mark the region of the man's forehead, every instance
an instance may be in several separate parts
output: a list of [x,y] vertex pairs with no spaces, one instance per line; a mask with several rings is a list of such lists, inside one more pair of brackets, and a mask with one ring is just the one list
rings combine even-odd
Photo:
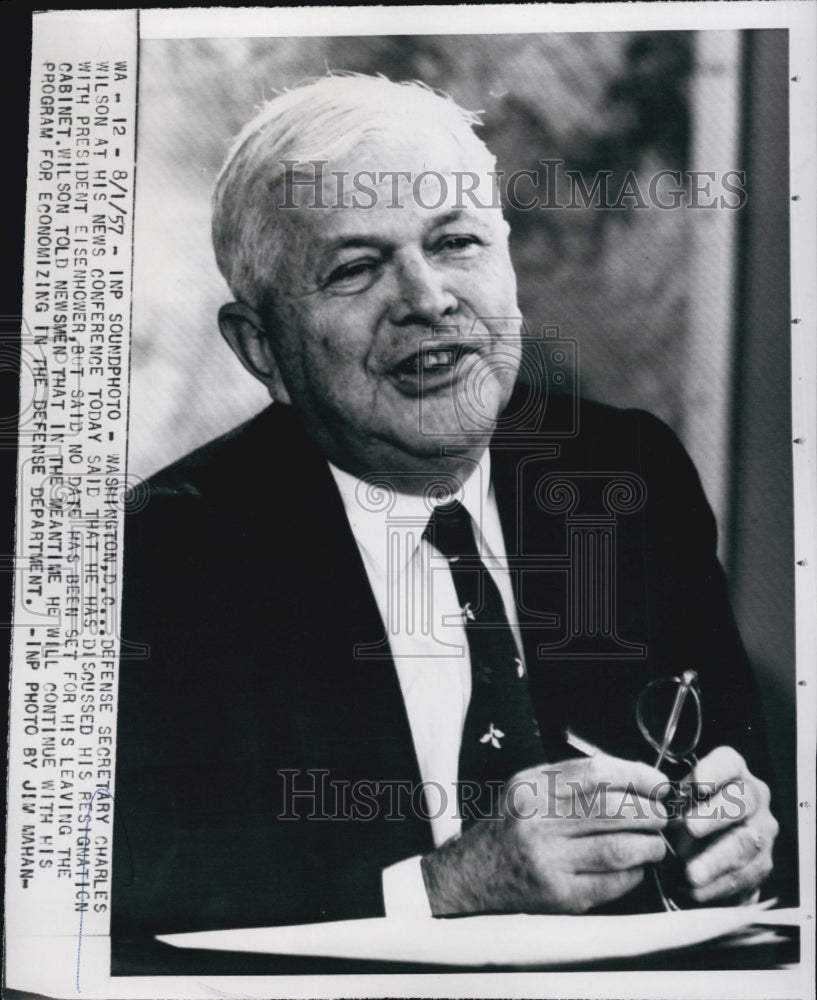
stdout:
[[391,122],[387,128],[374,130],[351,149],[330,158],[337,169],[419,172],[428,169],[441,171],[486,169],[490,155],[475,136],[456,136],[435,122],[408,120],[399,123]]
[[350,149],[318,158],[284,164],[285,204],[306,208],[332,209],[356,208],[371,211],[386,207],[393,210],[411,206],[423,209],[445,210],[480,205],[497,207],[495,195],[496,181],[491,155],[473,136],[469,144],[437,127],[424,134],[419,124],[410,133],[402,129],[373,134]]

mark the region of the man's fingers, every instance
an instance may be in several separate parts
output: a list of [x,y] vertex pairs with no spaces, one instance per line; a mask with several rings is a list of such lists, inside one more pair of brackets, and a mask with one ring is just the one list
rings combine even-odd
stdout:
[[761,850],[746,865],[726,872],[704,885],[690,885],[687,890],[688,895],[697,903],[705,904],[728,899],[738,894],[755,890],[768,876],[772,869],[771,851]]
[[760,810],[767,811],[770,798],[769,790],[767,785],[747,772],[744,777],[726,782],[717,791],[705,798],[693,798],[683,817],[683,827],[691,837],[697,840],[703,840],[731,826],[743,823],[755,816]]
[[643,832],[662,830],[668,823],[668,813],[661,800],[671,787],[667,779],[659,772],[641,763],[621,760],[599,752],[598,758],[582,758],[519,772],[507,785],[504,806],[506,815],[513,820],[529,820],[538,824],[542,836],[550,836],[556,833],[566,837],[579,837],[593,834],[622,832],[628,830]]
[[662,831],[668,825],[668,816],[665,808],[661,802],[643,797],[632,792],[598,788],[588,795],[581,790],[561,803],[563,817],[570,822],[565,823],[567,836],[580,838],[621,833],[628,831],[643,833]]
[[588,791],[579,782],[558,795],[536,796],[520,786],[513,788],[506,798],[506,812],[513,819],[531,821],[543,836],[549,837],[556,834],[569,838],[622,832],[629,830],[643,832],[664,830],[668,822],[668,813],[661,802],[638,795],[632,790],[612,789],[601,783]]
[[580,873],[575,876],[577,892],[575,896],[586,904],[581,912],[599,906],[617,899],[631,891],[641,883],[644,877],[644,867],[601,874],[584,874]]
[[721,746],[716,748],[695,764],[689,775],[681,784],[682,791],[686,786],[691,787],[693,796],[702,797],[711,796],[729,782],[741,780],[751,776],[743,757],[731,747]]
[[593,756],[571,759],[555,764],[540,765],[517,773],[511,781],[522,784],[534,782],[540,792],[561,797],[569,797],[577,787],[587,793],[601,786],[622,791],[627,790],[645,797],[664,798],[671,790],[671,784],[662,772],[641,762],[622,759],[597,751]]
[[665,775],[659,770],[639,761],[633,761],[611,756],[599,751],[591,757],[581,760],[566,762],[574,766],[565,776],[566,781],[581,781],[586,790],[603,783],[616,790],[630,790],[645,797],[660,798],[669,793],[671,787]]
[[555,836],[567,839],[579,839],[601,835],[619,834],[628,831],[645,834],[662,832],[668,825],[667,814],[661,803],[618,792],[600,792],[589,799],[578,793],[575,799],[560,800],[557,804],[549,800],[524,799],[516,794],[509,796],[505,808],[506,818],[525,830],[525,838],[534,841],[541,839],[549,841]]
[[741,869],[751,862],[762,852],[770,853],[774,837],[774,832],[767,833],[750,824],[745,824],[728,830],[688,862],[686,869],[687,880],[694,887],[703,887],[729,872]]
[[663,860],[666,850],[665,843],[658,834],[625,833],[584,837],[573,841],[574,847],[572,857],[576,872],[584,873],[597,873],[623,871],[642,867],[647,864],[655,864]]
[[762,811],[768,811],[770,794],[768,786],[750,773],[743,758],[731,747],[722,746],[717,748],[697,763],[681,786],[682,792],[686,786],[690,791],[690,805],[683,815],[683,829],[695,840],[703,840],[716,834],[731,826],[743,823]]

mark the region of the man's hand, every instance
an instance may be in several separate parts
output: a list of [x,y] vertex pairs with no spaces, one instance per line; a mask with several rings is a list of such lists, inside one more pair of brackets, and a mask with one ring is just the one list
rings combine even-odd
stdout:
[[662,861],[666,848],[659,832],[667,825],[667,813],[659,800],[670,788],[664,775],[647,765],[615,758],[600,752],[591,758],[574,759],[555,765],[545,765],[518,773],[506,786],[500,817],[475,823],[470,829],[423,858],[422,868],[432,912],[435,916],[490,911],[581,913],[626,894],[642,881],[646,865]]
[[693,901],[700,904],[739,903],[750,899],[772,870],[772,849],[779,827],[769,808],[770,794],[768,786],[749,772],[742,757],[730,747],[718,747],[700,761],[681,785],[691,789],[692,802],[677,826],[673,823],[673,843],[678,854],[685,863],[687,885],[684,890]]

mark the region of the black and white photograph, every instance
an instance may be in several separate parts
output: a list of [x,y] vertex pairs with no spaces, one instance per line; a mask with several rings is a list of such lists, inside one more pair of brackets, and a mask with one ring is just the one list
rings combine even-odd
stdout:
[[814,7],[709,3],[458,8],[348,8],[71,12],[98,21],[94,43],[60,37],[53,12],[35,16],[18,468],[8,836],[7,937],[7,986],[58,996],[415,996],[813,996],[814,844],[814,290],[813,286],[814,122],[802,114],[814,89]]

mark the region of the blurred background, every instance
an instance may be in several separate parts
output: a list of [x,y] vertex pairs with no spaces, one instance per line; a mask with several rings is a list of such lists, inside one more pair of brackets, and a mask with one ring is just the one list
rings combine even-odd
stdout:
[[553,326],[579,344],[573,380],[582,395],[616,405],[645,407],[668,422],[690,450],[719,523],[720,549],[742,633],[762,687],[780,793],[777,812],[790,832],[796,825],[789,302],[787,31],[746,31],[304,38],[142,40],[140,62],[129,470],[143,477],[264,408],[269,399],[220,340],[215,313],[230,294],[215,265],[209,237],[210,192],[232,139],[257,108],[281,89],[331,69],[384,74],[393,79],[420,79],[483,115],[482,136],[505,172],[538,168],[540,158],[559,159],[588,180],[607,170],[610,191],[617,193],[631,170],[644,194],[660,169],[714,173],[713,195],[724,193],[720,180],[727,170],[745,170],[746,203],[740,210],[635,208],[631,198],[622,210],[508,210],[523,315],[530,332]]

